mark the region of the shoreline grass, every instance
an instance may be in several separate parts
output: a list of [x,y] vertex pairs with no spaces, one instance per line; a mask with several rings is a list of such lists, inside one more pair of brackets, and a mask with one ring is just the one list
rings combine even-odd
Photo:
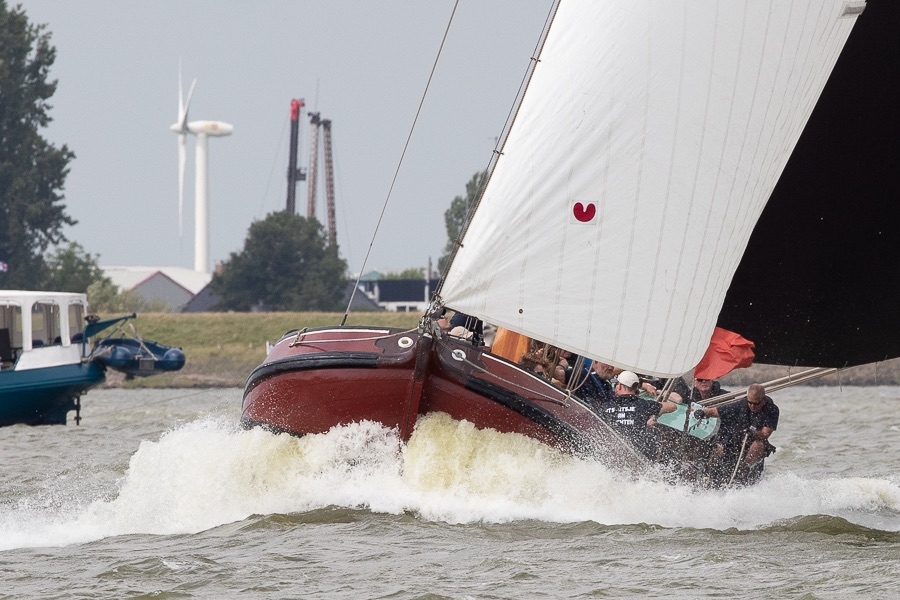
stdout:
[[[286,332],[296,329],[338,325],[343,317],[343,313],[305,312],[235,313],[141,313],[133,323],[142,338],[171,346],[182,347],[186,356],[186,364],[181,371],[128,380],[120,373],[108,371],[106,387],[152,388],[243,387],[247,377],[265,358],[267,341],[275,343]],[[900,385],[900,358],[888,361],[850,368],[814,381],[808,385]],[[763,382],[801,372],[803,367],[787,367],[771,365],[755,365],[747,369],[740,369],[722,379],[722,385],[735,390],[754,382]],[[421,315],[417,313],[361,312],[348,315],[347,325],[369,325],[407,329],[415,328]]]
[[[111,371],[107,373],[107,387],[173,388],[192,387],[242,387],[251,371],[265,359],[267,342],[276,342],[286,332],[296,329],[338,325],[343,317],[343,313],[305,312],[274,312],[270,313],[140,313],[134,323],[141,338],[184,349],[187,364],[179,371],[125,381],[124,375]],[[416,313],[379,313],[352,313],[347,320],[348,325],[370,325],[408,329],[416,327],[420,316]]]

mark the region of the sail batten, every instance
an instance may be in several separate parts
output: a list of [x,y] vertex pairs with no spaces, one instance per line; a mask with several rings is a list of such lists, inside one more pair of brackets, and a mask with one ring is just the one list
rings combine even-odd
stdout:
[[843,15],[846,2],[835,0],[756,1],[710,0],[593,2],[562,0],[528,88],[478,208],[443,283],[442,296],[447,305],[487,321],[606,362],[648,374],[671,375],[689,371],[705,352],[730,282],[755,224],[782,171],[855,19]]

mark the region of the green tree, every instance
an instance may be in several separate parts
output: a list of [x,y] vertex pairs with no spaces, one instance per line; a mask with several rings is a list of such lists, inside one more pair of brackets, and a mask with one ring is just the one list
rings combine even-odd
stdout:
[[383,275],[382,279],[389,280],[425,279],[425,270],[424,266],[419,268],[407,268],[400,272],[389,272]]
[[48,248],[66,240],[61,228],[77,223],[65,213],[62,190],[69,171],[68,165],[75,155],[64,145],[59,149],[42,137],[40,131],[51,122],[48,101],[56,91],[56,81],[48,81],[48,74],[57,54],[43,25],[30,24],[21,5],[9,10],[6,0],[0,0],[0,261],[6,264],[6,272],[0,273],[0,285],[9,288],[45,288],[49,272],[42,256]]
[[93,282],[87,290],[88,303],[91,311],[95,313],[104,313],[113,312],[118,310],[119,289],[109,278]]
[[46,290],[86,293],[91,284],[105,280],[111,282],[103,273],[97,262],[99,255],[93,256],[86,252],[78,243],[72,242],[65,248],[59,248],[46,259],[47,275],[44,286]]
[[245,311],[256,309],[276,311],[331,311],[343,309],[341,302],[347,282],[345,262],[337,256],[337,248],[329,247],[323,227],[314,219],[308,219],[281,211],[270,214],[263,220],[251,224],[243,249],[240,253],[232,253],[220,272],[215,274],[211,282],[211,290],[220,298],[218,309]]
[[466,185],[466,196],[456,196],[447,210],[444,214],[445,222],[448,238],[444,251],[438,262],[438,269],[443,275],[454,249],[455,245],[461,234],[470,210],[479,198],[487,176],[487,172],[476,172]]

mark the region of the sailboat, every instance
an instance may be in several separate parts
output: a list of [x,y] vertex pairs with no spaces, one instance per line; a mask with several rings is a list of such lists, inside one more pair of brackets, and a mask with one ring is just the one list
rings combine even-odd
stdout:
[[[691,371],[707,350],[717,324],[755,341],[764,358],[820,367],[841,367],[900,355],[896,339],[867,352],[822,351],[815,342],[782,344],[806,325],[799,307],[755,312],[769,291],[747,251],[753,233],[769,244],[765,232],[754,231],[857,21],[878,21],[878,15],[862,17],[866,2],[841,0],[742,1],[726,0],[637,0],[598,2],[560,0],[554,5],[516,109],[492,163],[484,190],[467,222],[433,302],[415,330],[339,326],[287,332],[248,378],[243,397],[241,424],[299,435],[321,433],[341,424],[370,420],[394,429],[407,441],[421,416],[441,412],[479,427],[526,435],[563,450],[596,458],[616,467],[643,473],[647,461],[579,396],[465,338],[450,336],[438,326],[446,308],[572,353],[647,376],[673,379]],[[861,31],[853,44],[869,43]],[[794,318],[800,329],[783,325]],[[749,282],[734,276],[749,272]],[[776,304],[783,291],[772,290]],[[894,10],[880,0],[878,9]]]

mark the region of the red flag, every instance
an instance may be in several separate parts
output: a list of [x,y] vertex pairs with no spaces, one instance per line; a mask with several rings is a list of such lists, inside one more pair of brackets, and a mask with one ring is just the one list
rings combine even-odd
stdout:
[[707,351],[694,370],[694,378],[717,379],[737,368],[744,368],[752,365],[754,357],[754,343],[731,331],[716,327],[714,331]]

